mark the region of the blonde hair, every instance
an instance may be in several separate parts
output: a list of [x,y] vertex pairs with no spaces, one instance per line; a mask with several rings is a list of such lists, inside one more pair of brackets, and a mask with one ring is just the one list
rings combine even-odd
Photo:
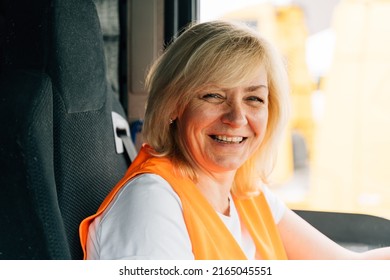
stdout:
[[212,21],[204,23],[194,24],[190,26],[172,43],[152,66],[146,80],[146,87],[149,94],[145,115],[143,132],[145,141],[153,148],[155,156],[167,156],[172,158],[174,162],[184,174],[196,181],[196,176],[192,168],[193,164],[192,160],[180,138],[175,123],[170,124],[170,119],[180,118],[191,98],[204,87],[211,84],[227,87],[233,87],[253,76],[262,64],[266,67],[269,92],[269,114],[267,128],[263,141],[259,148],[236,172],[235,181],[232,191],[237,196],[247,196],[259,191],[259,185],[266,183],[275,163],[279,141],[288,118],[289,106],[289,91],[287,74],[283,60],[271,45],[255,31],[243,25],[225,21]]

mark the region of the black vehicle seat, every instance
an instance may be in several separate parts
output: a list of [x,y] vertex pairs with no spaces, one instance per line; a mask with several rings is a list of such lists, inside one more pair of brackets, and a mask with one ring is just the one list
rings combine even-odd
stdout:
[[94,3],[90,0],[27,0],[13,1],[3,1],[3,22],[5,30],[0,78],[0,206],[0,259],[82,259],[82,254],[78,234],[78,226],[82,219],[94,213],[106,195],[126,171],[130,161],[123,151],[112,116],[121,119],[119,127],[129,134],[125,113],[107,81],[102,35]]

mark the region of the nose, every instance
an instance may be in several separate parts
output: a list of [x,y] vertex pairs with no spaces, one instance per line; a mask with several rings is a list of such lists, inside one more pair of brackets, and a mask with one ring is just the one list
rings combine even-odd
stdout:
[[226,111],[222,117],[222,122],[229,125],[233,127],[240,127],[245,125],[248,123],[246,113],[242,103],[241,105],[239,102],[233,102],[227,105]]

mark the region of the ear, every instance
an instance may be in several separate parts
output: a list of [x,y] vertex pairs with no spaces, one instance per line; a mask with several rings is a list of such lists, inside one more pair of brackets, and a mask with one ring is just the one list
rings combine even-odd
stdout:
[[173,122],[178,118],[178,114],[177,110],[174,110],[170,115],[170,116],[169,120]]

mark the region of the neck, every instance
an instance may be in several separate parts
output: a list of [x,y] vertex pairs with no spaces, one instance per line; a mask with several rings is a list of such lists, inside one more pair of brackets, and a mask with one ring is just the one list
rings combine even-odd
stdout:
[[222,174],[198,173],[198,179],[196,185],[200,191],[206,199],[216,211],[222,214],[229,216],[230,211],[229,204],[229,197],[231,189],[234,179],[235,172],[231,172]]

